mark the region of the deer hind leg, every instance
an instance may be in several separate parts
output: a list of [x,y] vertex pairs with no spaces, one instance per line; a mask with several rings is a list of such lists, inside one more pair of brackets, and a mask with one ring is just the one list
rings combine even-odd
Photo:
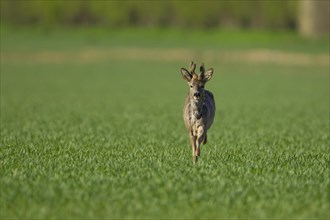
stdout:
[[208,143],[207,142],[207,134],[205,132],[205,137],[203,143],[204,144]]

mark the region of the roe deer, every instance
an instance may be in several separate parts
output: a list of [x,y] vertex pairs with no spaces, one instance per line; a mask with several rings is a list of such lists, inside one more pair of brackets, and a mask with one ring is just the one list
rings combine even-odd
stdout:
[[203,63],[200,67],[200,73],[198,76],[195,72],[196,66],[192,61],[190,65],[189,72],[186,68],[181,68],[181,73],[183,78],[187,81],[190,88],[189,93],[186,98],[183,113],[184,122],[189,134],[190,141],[192,149],[192,158],[194,163],[196,163],[200,154],[200,148],[202,143],[206,144],[207,140],[207,131],[211,126],[213,122],[215,113],[215,104],[213,95],[211,92],[204,89],[204,85],[211,79],[213,73],[213,69],[211,68],[206,71]]

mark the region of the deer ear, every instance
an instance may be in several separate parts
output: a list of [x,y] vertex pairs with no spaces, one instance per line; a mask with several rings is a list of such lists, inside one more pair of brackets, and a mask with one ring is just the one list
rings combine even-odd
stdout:
[[211,68],[207,70],[204,74],[203,80],[206,82],[208,81],[212,78],[213,72],[213,68]]
[[192,77],[192,76],[188,71],[187,69],[183,68],[181,68],[181,72],[183,79],[184,79],[189,82],[191,81]]

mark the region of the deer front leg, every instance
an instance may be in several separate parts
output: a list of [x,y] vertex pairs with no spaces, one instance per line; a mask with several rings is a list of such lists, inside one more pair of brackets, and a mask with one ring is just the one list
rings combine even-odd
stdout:
[[190,134],[190,141],[192,149],[192,159],[194,163],[196,163],[198,158],[197,157],[196,152],[195,154],[196,150],[196,136],[195,136],[192,134]]
[[195,148],[196,153],[194,153],[198,156],[200,156],[200,150],[201,144],[205,141],[206,137],[206,132],[205,132],[203,127],[201,126],[197,128],[199,129],[197,131],[196,146],[196,150]]

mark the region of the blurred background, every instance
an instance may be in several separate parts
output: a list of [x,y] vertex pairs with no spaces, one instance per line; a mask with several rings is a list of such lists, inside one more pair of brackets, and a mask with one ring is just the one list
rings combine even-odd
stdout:
[[41,26],[49,28],[61,26],[100,26],[106,28],[131,27],[161,27],[166,28],[170,27],[196,29],[232,28],[253,29],[269,29],[297,31],[306,36],[317,36],[326,35],[329,31],[329,1],[325,0],[279,1],[258,0],[250,1],[174,1],[97,1],[83,0],[65,1],[59,0],[55,1],[35,0],[31,1],[7,0],[1,1],[1,20],[2,24],[21,26]]
[[[140,1],[96,1],[82,0],[66,1],[28,0],[24,1],[14,0],[2,0],[1,5],[1,40],[2,61],[20,61],[25,62],[30,59],[56,62],[56,61],[92,60],[128,58],[132,60],[152,60],[185,61],[195,59],[202,61],[232,61],[243,60],[250,62],[328,63],[325,56],[306,56],[306,52],[318,55],[328,51],[329,43],[329,0],[279,1],[258,0],[250,1]],[[15,50],[28,53],[38,50],[47,54],[37,53],[33,54],[13,53]],[[55,50],[71,50],[64,53],[55,53]],[[294,52],[296,54],[281,54],[280,51]]]

